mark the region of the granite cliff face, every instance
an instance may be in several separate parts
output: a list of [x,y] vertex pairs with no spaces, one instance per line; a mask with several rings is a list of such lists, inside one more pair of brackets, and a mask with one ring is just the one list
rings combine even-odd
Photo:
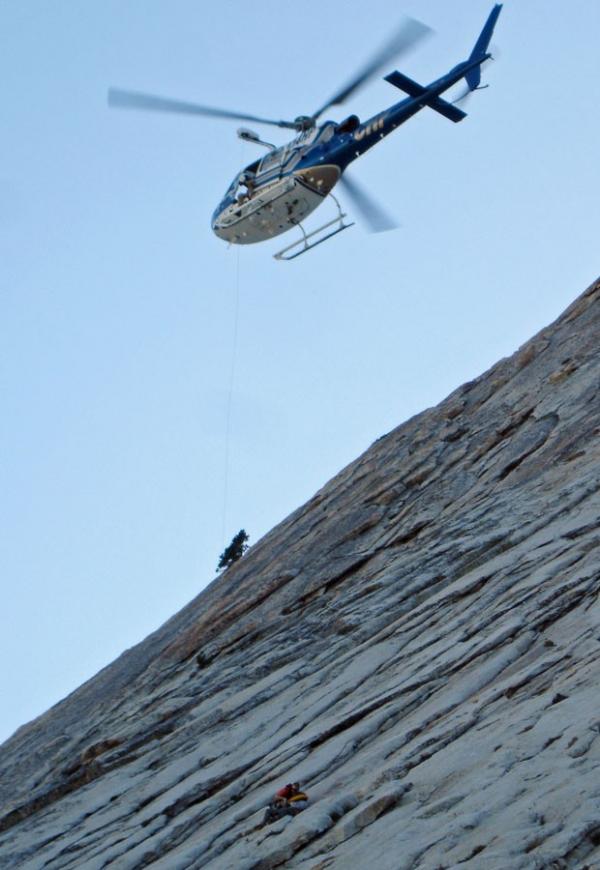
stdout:
[[[600,867],[600,377],[600,280],[561,316],[508,359],[384,437],[256,545],[241,560],[160,629],[39,719],[24,727],[0,749],[0,867],[23,868],[232,868],[380,868],[585,868]],[[262,827],[263,809],[276,788],[291,780],[301,781],[312,799],[303,814]]]

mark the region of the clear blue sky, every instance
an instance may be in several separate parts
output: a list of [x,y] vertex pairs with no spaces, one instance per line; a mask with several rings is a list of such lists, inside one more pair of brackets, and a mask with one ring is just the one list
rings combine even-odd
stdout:
[[[254,542],[378,437],[504,357],[551,320],[600,273],[599,173],[600,3],[585,0],[507,0],[494,39],[501,56],[483,75],[491,87],[470,99],[467,119],[457,126],[426,110],[354,165],[354,175],[403,223],[401,230],[369,236],[360,224],[290,265],[271,260],[285,238],[239,252],[239,327],[231,403],[227,499],[225,438],[232,368],[238,253],[211,235],[209,217],[234,174],[261,151],[235,139],[236,122],[110,111],[105,93],[112,84],[280,118],[314,111],[365,60],[406,12],[434,27],[436,34],[398,67],[425,83],[466,57],[493,3],[488,0],[329,1],[224,0],[211,5],[190,0],[89,0],[0,0],[0,75],[4,121],[0,138],[0,567],[2,579],[0,739],[56,702],[183,606],[214,577],[219,552],[242,526]],[[378,79],[330,117],[368,116],[399,98],[390,85]]]

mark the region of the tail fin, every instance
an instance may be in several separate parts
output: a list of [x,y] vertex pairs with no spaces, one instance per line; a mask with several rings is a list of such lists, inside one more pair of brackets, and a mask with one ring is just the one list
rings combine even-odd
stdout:
[[[493,8],[485,24],[469,58],[469,62],[481,61],[485,60],[487,55],[487,51],[496,23],[502,8],[502,4],[496,4]],[[481,69],[479,65],[473,68],[466,73],[465,78],[470,89],[473,90],[479,87],[481,79]]]

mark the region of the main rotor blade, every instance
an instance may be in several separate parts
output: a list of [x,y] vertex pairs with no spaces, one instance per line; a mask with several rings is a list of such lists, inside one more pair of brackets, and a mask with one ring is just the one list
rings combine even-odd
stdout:
[[262,118],[257,116],[225,110],[148,94],[111,88],[108,92],[108,102],[111,107],[131,109],[137,109],[182,114],[195,115],[247,121],[292,129],[296,129],[296,123]]
[[361,213],[369,227],[371,232],[382,232],[397,228],[399,224],[355,181],[350,179],[345,173],[340,177],[340,183],[353,201],[354,204]]
[[327,109],[332,106],[341,104],[353,93],[370,78],[389,65],[394,59],[408,51],[426,36],[432,33],[431,29],[417,20],[407,17],[402,24],[393,35],[358,73],[341,89],[332,97],[316,112],[312,116],[313,120],[317,118]]

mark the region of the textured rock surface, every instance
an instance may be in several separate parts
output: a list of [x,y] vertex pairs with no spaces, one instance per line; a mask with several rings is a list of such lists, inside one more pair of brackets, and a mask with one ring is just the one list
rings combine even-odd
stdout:
[[[0,749],[0,866],[26,868],[275,868],[432,868],[579,868],[600,866],[600,357],[600,281],[513,356],[384,437],[250,550],[247,555],[160,629],[35,722],[24,727]],[[309,808],[298,816],[261,828],[263,809],[276,787],[297,778],[312,797]]]

